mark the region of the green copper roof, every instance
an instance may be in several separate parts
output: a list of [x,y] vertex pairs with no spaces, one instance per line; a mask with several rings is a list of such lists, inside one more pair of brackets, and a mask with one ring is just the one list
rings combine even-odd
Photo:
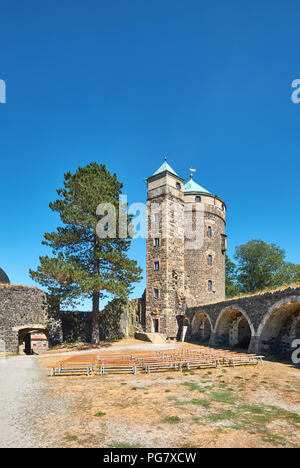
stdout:
[[210,194],[210,192],[205,189],[198,184],[191,178],[184,186],[184,193],[206,193]]
[[167,162],[166,159],[163,164],[160,167],[153,175],[156,175],[162,173],[166,171],[170,172],[175,175],[178,176],[178,175],[170,166]]

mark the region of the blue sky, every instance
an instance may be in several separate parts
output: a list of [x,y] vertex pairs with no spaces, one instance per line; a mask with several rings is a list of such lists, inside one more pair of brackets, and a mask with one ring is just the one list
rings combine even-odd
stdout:
[[[225,200],[228,208],[229,255],[233,254],[235,246],[254,238],[276,243],[286,250],[288,261],[300,263],[299,228],[300,106],[291,102],[291,82],[300,77],[299,56],[299,1],[217,1],[213,2],[165,0],[147,2],[135,1],[27,1],[1,0],[0,76],[7,84],[7,104],[0,104],[0,154],[1,158],[0,189],[0,266],[5,269],[14,284],[32,285],[27,269],[37,266],[39,256],[48,252],[41,244],[43,233],[55,229],[59,219],[48,207],[49,201],[56,199],[56,189],[62,185],[63,173],[93,161],[105,163],[112,172],[117,172],[130,201],[145,201],[146,187],[142,179],[152,174],[167,155],[169,164],[183,177],[188,178],[188,167],[197,167],[196,181]],[[145,267],[145,240],[133,241],[130,255]],[[136,287],[134,295],[139,296],[145,287],[143,282]]]

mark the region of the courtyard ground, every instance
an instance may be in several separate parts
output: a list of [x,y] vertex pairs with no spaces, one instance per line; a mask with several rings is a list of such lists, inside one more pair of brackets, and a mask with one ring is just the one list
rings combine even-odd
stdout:
[[[19,357],[6,359],[11,363],[3,374],[4,366],[0,365],[1,382],[7,372],[12,373],[9,393],[13,392],[12,383],[17,384],[17,405],[13,396],[5,396],[6,387],[2,384],[1,395],[4,391],[4,400],[0,404],[0,446],[75,447],[293,447],[300,447],[300,370],[291,365],[267,361],[262,365],[231,368],[196,370],[192,372],[167,372],[148,375],[140,373],[136,375],[116,375],[84,377],[74,376],[47,378],[46,366],[58,360],[58,355],[37,357]],[[6,436],[2,426],[12,422],[12,429]],[[10,410],[5,409],[5,400],[12,406]],[[127,350],[136,347],[130,344],[122,348]],[[26,386],[22,390],[22,382],[25,378]],[[24,418],[27,423],[24,430]]]

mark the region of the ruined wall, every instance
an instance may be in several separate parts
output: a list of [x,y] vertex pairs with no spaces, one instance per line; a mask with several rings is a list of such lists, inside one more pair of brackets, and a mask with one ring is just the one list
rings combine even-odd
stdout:
[[[1,284],[0,289],[0,340],[4,341],[7,352],[17,353],[24,351],[26,335],[31,332],[44,333],[48,339],[50,348],[65,342],[91,342],[91,313],[78,311],[60,311],[58,303],[53,303],[53,299],[37,288],[33,287],[15,286]],[[134,332],[142,330],[140,323],[145,319],[145,296],[141,299],[127,300],[115,300],[108,304],[100,314],[100,335],[102,340],[113,340],[128,336],[134,336]]]
[[[125,337],[133,337],[136,331],[141,330],[141,320],[144,309],[143,304],[143,299],[126,300],[114,299],[99,313],[100,340],[116,340]],[[60,315],[54,323],[58,329],[61,326],[62,335],[61,342],[73,343],[74,342],[90,342],[92,329],[92,316],[91,312],[77,311],[62,311]]]
[[18,353],[20,343],[19,336],[24,334],[31,330],[46,330],[48,325],[48,311],[46,294],[42,291],[34,287],[30,287],[7,285],[0,285],[0,339],[4,340],[7,352]]

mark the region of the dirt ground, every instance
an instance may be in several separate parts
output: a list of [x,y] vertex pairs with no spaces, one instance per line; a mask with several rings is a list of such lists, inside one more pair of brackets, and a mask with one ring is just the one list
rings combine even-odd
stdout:
[[[135,376],[131,375],[83,376],[72,376],[48,378],[47,385],[52,398],[68,398],[73,404],[59,419],[48,420],[49,429],[56,433],[57,444],[61,447],[205,447],[300,447],[300,369],[288,364],[266,362],[262,365],[215,369],[205,369],[182,373],[178,371],[157,373],[150,375],[139,373]],[[53,363],[54,357],[39,357],[39,364],[46,373],[46,366]]]

